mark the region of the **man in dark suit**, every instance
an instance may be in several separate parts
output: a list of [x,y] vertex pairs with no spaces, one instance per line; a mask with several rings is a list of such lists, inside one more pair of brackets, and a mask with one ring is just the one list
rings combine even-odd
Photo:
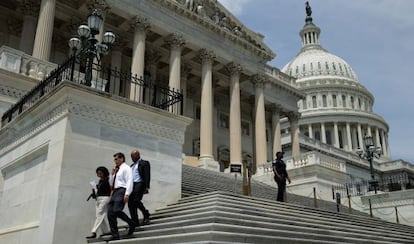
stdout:
[[141,159],[139,150],[133,150],[131,153],[131,158],[133,162],[131,166],[132,171],[133,175],[133,190],[131,194],[128,202],[128,206],[131,218],[135,223],[138,227],[139,223],[137,208],[142,212],[144,217],[143,224],[148,224],[150,215],[149,211],[145,207],[142,202],[143,195],[149,192],[150,184],[150,164],[148,161]]

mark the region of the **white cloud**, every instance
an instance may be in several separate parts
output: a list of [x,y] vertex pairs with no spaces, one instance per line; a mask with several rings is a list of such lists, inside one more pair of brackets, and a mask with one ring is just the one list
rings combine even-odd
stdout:
[[233,14],[237,16],[241,14],[243,11],[244,6],[251,0],[219,0],[220,3],[224,6]]

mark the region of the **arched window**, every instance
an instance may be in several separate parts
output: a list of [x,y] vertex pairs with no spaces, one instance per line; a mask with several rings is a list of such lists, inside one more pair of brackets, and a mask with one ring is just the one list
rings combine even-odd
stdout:
[[325,95],[323,95],[322,98],[323,103],[323,107],[327,107],[327,96]]
[[312,96],[312,104],[313,108],[317,108],[317,101],[316,96]]
[[345,109],[347,107],[346,100],[346,96],[344,95],[342,95],[342,105]]
[[332,95],[333,107],[337,107],[337,96],[336,95]]

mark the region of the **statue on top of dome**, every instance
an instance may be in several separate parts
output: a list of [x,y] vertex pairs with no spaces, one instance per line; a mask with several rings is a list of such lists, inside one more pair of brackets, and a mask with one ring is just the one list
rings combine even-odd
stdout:
[[306,13],[308,17],[311,17],[312,13],[312,11],[308,1],[307,0],[305,4],[306,6]]

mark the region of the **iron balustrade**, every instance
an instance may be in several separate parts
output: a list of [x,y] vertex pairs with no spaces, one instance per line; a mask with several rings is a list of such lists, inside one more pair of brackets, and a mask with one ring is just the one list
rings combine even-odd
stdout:
[[[174,113],[182,115],[183,109],[183,95],[181,91],[177,89],[170,89],[168,86],[162,85],[150,80],[135,76],[128,72],[122,72],[119,70],[103,66],[98,63],[94,63],[92,67],[92,72],[93,76],[90,87],[99,91],[112,94],[118,96],[129,98],[129,96],[138,97],[135,102],[142,103]],[[85,78],[86,58],[83,54],[71,57],[61,65],[50,73],[45,79],[41,81],[27,93],[15,104],[2,115],[2,127],[10,122],[23,112],[34,105],[39,100],[51,91],[63,81],[67,80],[82,85],[87,85]],[[131,84],[131,87],[135,87],[133,92],[127,93],[126,84]],[[114,94],[114,86],[117,84],[120,89],[119,94]]]
[[[378,191],[385,192],[389,192],[398,191],[406,189],[414,189],[414,179],[409,178],[407,175],[401,174],[400,175],[396,175],[383,178],[377,181],[377,185],[375,186]],[[371,180],[365,180],[363,181],[353,182],[342,184],[332,186],[332,192],[333,196],[337,191],[343,196],[362,196],[371,191],[375,190],[372,184]]]

